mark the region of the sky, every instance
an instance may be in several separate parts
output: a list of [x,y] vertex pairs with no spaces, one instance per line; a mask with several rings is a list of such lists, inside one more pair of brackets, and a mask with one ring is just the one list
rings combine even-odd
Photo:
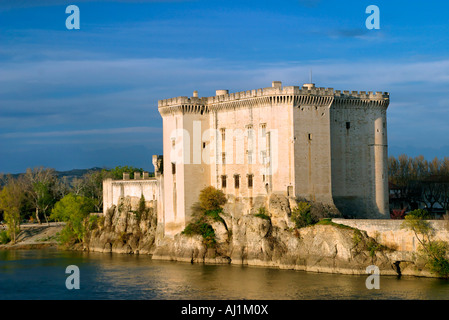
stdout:
[[[157,100],[180,96],[191,96],[196,89],[201,97],[214,95],[216,89],[227,89],[232,92],[269,87],[272,81],[281,81],[288,86],[299,86],[309,81],[311,69],[316,86],[344,90],[389,92],[391,101],[387,114],[389,154],[395,156],[405,153],[411,156],[423,155],[428,159],[449,156],[449,3],[441,1],[370,1],[300,0],[259,1],[229,0],[126,1],[2,0],[0,4],[0,172],[17,173],[39,166],[64,170],[129,165],[153,171],[151,160],[152,154],[162,154],[162,120],[157,109]],[[366,13],[368,5],[377,5],[380,11],[380,29],[368,30],[364,21],[371,15]],[[65,11],[68,5],[77,5],[80,12],[80,29],[66,29],[66,19],[71,15]]]

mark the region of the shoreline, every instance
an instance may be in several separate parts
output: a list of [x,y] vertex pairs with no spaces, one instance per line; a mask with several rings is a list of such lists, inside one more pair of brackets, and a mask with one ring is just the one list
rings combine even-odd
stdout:
[[[57,235],[62,229],[65,225],[65,223],[57,222],[52,222],[50,223],[45,223],[39,224],[35,223],[31,224],[23,224],[20,226],[21,230],[18,235],[16,243],[12,244],[13,243],[1,244],[0,246],[0,250],[31,250],[49,248],[58,248]],[[4,230],[6,228],[0,228],[0,230]]]
[[[18,241],[14,244],[6,244],[0,245],[0,250],[30,250],[53,249],[68,251],[105,253],[141,255],[149,256],[151,260],[158,261],[185,262],[183,263],[211,265],[226,264],[238,266],[244,266],[285,270],[290,270],[317,273],[355,275],[367,275],[366,270],[356,263],[352,265],[349,263],[340,265],[336,264],[329,265],[325,265],[310,263],[296,263],[292,261],[280,260],[269,261],[261,259],[255,257],[243,260],[230,258],[225,260],[215,256],[209,256],[204,252],[203,260],[199,256],[194,259],[192,257],[193,252],[189,251],[187,255],[180,255],[170,250],[164,250],[163,246],[156,246],[145,252],[134,251],[128,252],[110,249],[108,250],[101,250],[97,247],[83,244],[77,244],[69,248],[62,248],[58,242],[56,236],[61,231],[65,224],[63,223],[50,223],[50,225],[44,224],[39,225],[35,224],[24,225],[18,237]],[[421,278],[438,278],[438,276],[425,272],[413,272],[410,271],[399,274],[394,270],[383,266],[380,270],[381,275],[399,277],[407,276]]]

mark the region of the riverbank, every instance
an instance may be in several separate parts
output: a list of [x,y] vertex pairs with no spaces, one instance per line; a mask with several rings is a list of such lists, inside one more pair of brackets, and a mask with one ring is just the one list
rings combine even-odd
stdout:
[[55,249],[58,245],[57,237],[59,232],[63,229],[65,223],[55,222],[40,224],[21,224],[21,230],[18,236],[15,244],[9,243],[0,245],[0,250],[17,250],[36,249],[49,248],[54,247]]

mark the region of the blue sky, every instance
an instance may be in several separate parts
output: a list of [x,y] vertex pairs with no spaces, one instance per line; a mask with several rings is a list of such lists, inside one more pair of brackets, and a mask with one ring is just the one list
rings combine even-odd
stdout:
[[[309,71],[313,69],[313,80],[319,87],[332,87],[338,90],[387,91],[392,95],[388,114],[389,154],[394,155],[405,153],[414,156],[421,154],[428,158],[449,156],[449,3],[441,1],[359,1],[309,0],[271,1],[144,1],[114,1],[13,0],[0,2],[0,172],[24,172],[27,167],[44,166],[59,170],[122,165],[132,165],[152,171],[151,155],[162,153],[162,122],[157,109],[157,100],[178,96],[191,96],[194,89],[202,96],[213,95],[216,89],[228,89],[232,92],[267,87],[276,79],[287,85],[301,85],[309,80]],[[380,8],[380,30],[369,30],[365,27],[366,7],[372,4]],[[68,30],[65,25],[67,5],[76,4],[80,10],[80,30]]]

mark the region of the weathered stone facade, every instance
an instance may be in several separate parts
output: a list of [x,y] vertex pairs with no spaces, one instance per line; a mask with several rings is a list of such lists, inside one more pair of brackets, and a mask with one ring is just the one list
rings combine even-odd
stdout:
[[190,207],[197,201],[200,190],[209,184],[222,189],[236,205],[239,214],[247,214],[258,200],[274,193],[311,200],[336,207],[345,217],[366,218],[389,218],[388,203],[386,112],[389,103],[389,93],[337,91],[331,88],[318,88],[313,84],[283,87],[281,82],[274,81],[272,87],[229,94],[227,90],[217,90],[216,96],[199,98],[196,90],[192,97],[180,97],[159,101],[159,111],[163,119],[165,233],[174,235],[183,229],[190,216]]
[[313,84],[283,87],[281,82],[274,81],[271,87],[228,94],[228,90],[217,90],[215,96],[199,97],[196,90],[191,97],[178,97],[159,101],[158,108],[163,120],[163,157],[153,157],[156,174],[156,180],[127,182],[105,181],[105,195],[109,200],[105,202],[105,213],[109,205],[116,204],[119,196],[139,196],[139,191],[149,200],[157,200],[158,227],[165,236],[171,237],[182,231],[190,220],[192,205],[197,201],[201,189],[211,185],[224,191],[230,200],[226,208],[230,214],[236,217],[253,212],[273,194],[314,201],[334,208],[347,218],[389,218],[388,201],[386,110],[389,104],[389,94],[381,92],[359,92],[339,91],[332,88],[318,88]]

